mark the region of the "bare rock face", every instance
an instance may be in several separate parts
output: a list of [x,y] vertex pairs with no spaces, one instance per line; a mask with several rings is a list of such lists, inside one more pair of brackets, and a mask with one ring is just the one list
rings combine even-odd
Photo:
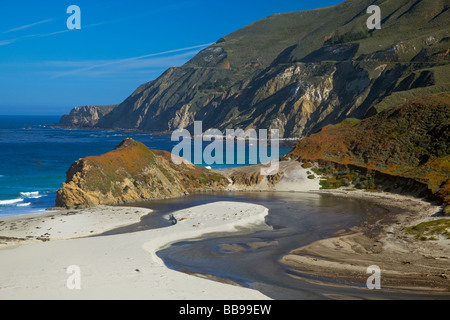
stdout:
[[109,105],[105,106],[89,106],[77,107],[71,110],[69,114],[62,116],[59,123],[55,126],[67,128],[95,128],[98,123],[102,118],[113,110],[118,105]]
[[56,207],[77,208],[96,206],[102,204],[118,204],[148,199],[177,197],[196,190],[204,190],[224,187],[229,184],[228,178],[218,172],[191,164],[186,161],[179,165],[173,164],[171,154],[165,151],[150,150],[144,145],[131,139],[126,139],[112,151],[100,156],[89,157],[76,161],[67,172],[67,179],[57,194]]

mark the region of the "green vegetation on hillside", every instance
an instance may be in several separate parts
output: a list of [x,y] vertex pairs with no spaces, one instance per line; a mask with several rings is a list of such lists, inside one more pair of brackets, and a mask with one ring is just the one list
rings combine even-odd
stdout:
[[450,219],[441,219],[422,223],[415,226],[410,227],[403,229],[408,233],[415,236],[419,240],[425,241],[432,240],[438,240],[438,237],[443,237],[446,239],[450,239]]
[[[347,121],[335,126],[329,126],[314,134],[300,141],[289,156],[302,159],[305,161],[324,160],[343,165],[351,165],[395,176],[409,178],[425,184],[444,201],[450,202],[450,92],[413,99],[402,105],[384,111],[377,115],[359,122]],[[368,189],[375,187],[370,180],[364,179],[359,181],[333,169],[322,168],[315,174],[332,175],[321,183],[324,188],[333,188],[347,185],[348,181],[352,180],[356,187]]]

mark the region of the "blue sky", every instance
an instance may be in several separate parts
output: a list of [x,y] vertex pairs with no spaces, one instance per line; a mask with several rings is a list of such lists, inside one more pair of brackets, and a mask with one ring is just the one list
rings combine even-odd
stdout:
[[[0,0],[0,114],[62,115],[75,106],[113,104],[122,102],[140,85],[156,78],[169,67],[182,65],[202,49],[226,35],[246,25],[275,13],[296,11],[329,6],[342,2],[342,0],[229,0],[225,1],[203,0],[156,1],[132,0],[124,1],[52,0],[40,1]],[[66,12],[69,5],[77,5],[81,10],[81,30],[68,30],[66,22],[71,15]]]

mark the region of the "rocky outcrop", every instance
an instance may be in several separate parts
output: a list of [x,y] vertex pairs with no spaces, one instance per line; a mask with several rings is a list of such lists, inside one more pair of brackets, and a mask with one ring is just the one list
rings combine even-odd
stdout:
[[70,113],[62,116],[58,124],[55,124],[54,126],[66,128],[92,128],[96,127],[98,123],[102,118],[113,110],[113,109],[119,105],[109,105],[105,106],[89,106],[77,107],[72,109]]
[[[71,208],[91,207],[103,204],[120,204],[146,200],[180,197],[188,193],[210,191],[246,191],[253,190],[266,191],[281,190],[298,191],[318,190],[318,182],[317,187],[311,188],[311,180],[306,178],[306,173],[301,175],[291,174],[295,171],[303,170],[296,161],[281,162],[279,171],[273,175],[265,176],[260,172],[264,165],[258,165],[235,168],[223,171],[209,170],[203,167],[196,166],[184,159],[175,156],[165,151],[150,150],[144,145],[131,139],[126,139],[112,151],[103,155],[84,158],[75,162],[67,172],[67,180],[57,192],[56,207]],[[175,164],[172,157],[177,157],[175,162],[180,164]],[[285,186],[277,187],[282,182]]]
[[150,150],[144,145],[131,139],[126,139],[112,151],[101,156],[89,157],[76,161],[67,172],[67,179],[57,194],[56,207],[77,208],[95,206],[102,204],[118,204],[140,200],[177,197],[198,190],[218,189],[229,185],[229,179],[218,172],[193,165],[185,160],[179,165],[173,163],[171,154],[164,151]]
[[260,170],[265,167],[262,165],[251,165],[253,166],[240,167],[229,169],[224,171],[223,174],[227,176],[231,181],[230,189],[235,190],[247,190],[253,187],[260,190],[272,190],[275,186],[280,181],[284,174],[283,170],[279,170],[272,175],[263,175]]

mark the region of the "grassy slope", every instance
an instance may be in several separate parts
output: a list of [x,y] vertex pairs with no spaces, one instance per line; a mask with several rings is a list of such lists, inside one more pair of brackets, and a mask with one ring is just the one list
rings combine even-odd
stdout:
[[[228,54],[232,67],[239,67],[258,58],[266,66],[272,62],[282,51],[291,46],[298,45],[291,55],[293,60],[300,60],[314,51],[320,48],[329,41],[335,39],[334,43],[359,43],[360,47],[356,57],[367,54],[388,49],[399,43],[416,45],[415,47],[401,52],[401,61],[408,62],[423,48],[423,39],[433,36],[439,39],[448,34],[448,11],[440,14],[447,5],[444,0],[424,0],[419,2],[411,0],[348,0],[338,5],[320,9],[276,14],[255,22],[224,37],[222,42],[217,43],[212,47],[223,47]],[[372,32],[367,29],[366,22],[369,16],[366,12],[367,7],[372,4],[380,5],[382,15],[382,29]],[[448,49],[443,42],[439,47]]]

